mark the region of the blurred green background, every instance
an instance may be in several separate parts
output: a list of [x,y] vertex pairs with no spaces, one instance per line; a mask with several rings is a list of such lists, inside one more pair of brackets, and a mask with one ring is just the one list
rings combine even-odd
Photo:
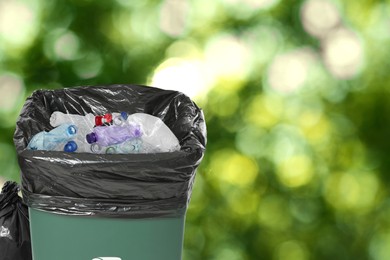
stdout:
[[181,91],[193,98],[204,111],[208,126],[208,145],[206,155],[198,173],[187,217],[183,260],[211,259],[216,260],[281,259],[296,260],[321,259],[390,259],[390,162],[389,158],[390,134],[390,0],[288,0],[146,0],[142,1],[42,0],[0,0],[0,152],[1,184],[6,180],[19,180],[19,173],[12,139],[18,115],[26,97],[37,89],[59,88],[83,85],[125,83],[144,84]]

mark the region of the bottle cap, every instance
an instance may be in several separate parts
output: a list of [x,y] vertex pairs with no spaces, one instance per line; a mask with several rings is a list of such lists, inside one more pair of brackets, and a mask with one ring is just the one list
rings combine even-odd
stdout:
[[69,141],[69,142],[65,144],[64,149],[65,152],[74,152],[76,151],[78,147],[75,141]]
[[120,126],[121,125],[124,123],[124,119],[120,116],[117,116],[113,118],[113,124],[116,125]]
[[112,114],[106,113],[108,114],[106,114],[103,116],[104,120],[104,122],[110,124],[112,120]]
[[126,112],[120,112],[121,117],[125,120],[127,120],[128,116],[128,113]]
[[96,116],[95,119],[95,124],[96,126],[100,126],[103,125],[103,116]]
[[77,127],[74,125],[70,125],[67,129],[67,131],[68,135],[72,136],[76,134],[77,132]]
[[106,149],[106,154],[115,154],[116,153],[116,149],[114,147],[110,147]]
[[97,136],[96,134],[92,132],[92,133],[86,135],[86,139],[89,144],[96,143],[97,141]]
[[91,145],[91,151],[94,153],[100,153],[100,152],[102,148],[99,144],[95,143]]

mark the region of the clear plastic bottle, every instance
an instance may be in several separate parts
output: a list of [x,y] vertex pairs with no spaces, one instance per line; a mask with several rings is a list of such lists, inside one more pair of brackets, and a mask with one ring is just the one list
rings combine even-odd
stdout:
[[180,146],[179,141],[173,132],[169,128],[160,118],[144,113],[135,113],[130,115],[129,115],[126,121],[126,124],[136,124],[141,126],[142,136],[142,145],[140,153],[155,153],[170,152],[179,151],[181,147]]
[[56,127],[63,124],[72,124],[76,125],[79,129],[79,131],[80,131],[82,127],[91,129],[94,127],[95,123],[95,116],[91,113],[84,115],[67,114],[57,111],[56,111],[51,114],[50,121],[51,126]]
[[50,118],[50,124],[54,127],[66,123],[72,123],[81,128],[81,127],[91,129],[95,126],[98,126],[109,125],[113,123],[113,118],[121,115],[121,113],[107,113],[103,115],[98,115],[96,116],[91,113],[84,115],[70,114],[66,114],[62,112],[56,111],[54,112],[53,112]]
[[31,150],[47,150],[51,151],[56,150],[63,150],[66,143],[70,141],[76,136],[77,132],[77,126],[70,124],[62,124],[49,132],[43,131],[35,135],[30,141],[27,148]]
[[128,113],[124,112],[119,112],[121,113],[113,113],[113,117],[112,121],[114,125],[120,125],[118,126],[125,125],[127,124]]
[[119,144],[107,146],[100,146],[99,144],[95,143],[91,145],[91,150],[93,153],[104,154],[126,154],[139,153],[141,149],[142,145],[142,141],[140,138],[136,138],[124,142]]
[[[85,137],[88,133],[92,132],[95,124],[95,116],[90,113],[84,116],[83,115],[67,114],[57,111],[53,112],[50,118],[50,124],[55,127],[61,124],[72,124],[76,126],[78,131],[77,132],[73,139],[77,146],[77,150],[74,152],[90,152],[91,146],[86,141]],[[70,147],[72,146],[67,146]]]
[[109,126],[105,126],[95,127],[92,133],[86,135],[86,139],[89,144],[97,143],[101,146],[107,146],[124,142],[130,139],[141,137],[142,133],[139,125],[130,124],[125,126],[114,126],[116,125]]
[[126,121],[128,114],[125,112],[121,112],[119,113],[106,113],[105,115],[101,116],[96,116],[95,119],[95,126],[112,125],[112,124],[117,125],[124,125],[122,124]]

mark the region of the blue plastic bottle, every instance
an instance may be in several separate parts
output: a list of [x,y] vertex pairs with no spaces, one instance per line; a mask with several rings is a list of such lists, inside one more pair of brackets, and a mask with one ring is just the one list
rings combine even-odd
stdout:
[[76,150],[73,149],[77,149],[71,141],[76,136],[77,130],[77,126],[70,124],[63,124],[48,132],[42,131],[34,136],[30,141],[27,148],[31,150],[48,150],[50,151],[57,150],[60,145],[66,151],[72,152]]

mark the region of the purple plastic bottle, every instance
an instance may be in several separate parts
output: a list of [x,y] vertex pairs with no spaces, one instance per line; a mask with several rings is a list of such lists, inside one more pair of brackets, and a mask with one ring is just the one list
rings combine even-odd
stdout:
[[109,126],[103,126],[95,127],[92,133],[86,135],[86,139],[89,144],[97,143],[102,146],[107,146],[124,142],[131,139],[141,137],[142,135],[141,129],[139,125],[132,125],[120,126],[113,125]]

